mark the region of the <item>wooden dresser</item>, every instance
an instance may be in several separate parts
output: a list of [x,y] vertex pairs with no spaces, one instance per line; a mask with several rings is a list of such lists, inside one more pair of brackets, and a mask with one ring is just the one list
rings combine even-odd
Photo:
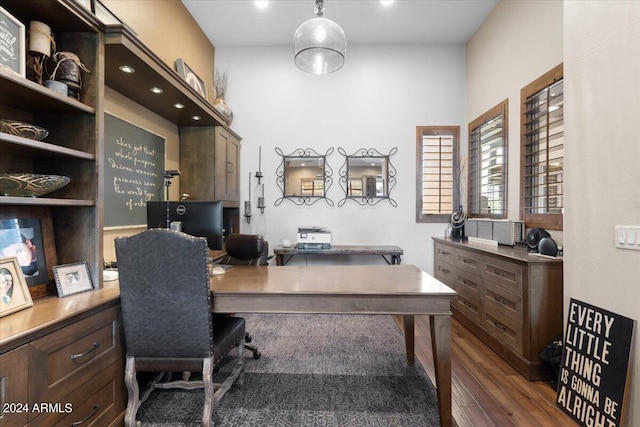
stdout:
[[547,379],[549,372],[541,365],[540,353],[546,344],[561,337],[563,321],[563,264],[561,259],[552,259],[529,255],[525,250],[501,245],[496,249],[470,245],[463,239],[446,240],[441,238],[434,238],[434,276],[457,291],[458,296],[452,300],[451,307],[454,317],[467,327],[529,381]]
[[97,427],[122,425],[126,401],[124,385],[123,348],[120,330],[118,286],[107,282],[104,288],[63,298],[47,297],[36,300],[34,306],[2,318],[0,322],[0,386],[0,401],[4,405],[0,424],[4,426],[43,426],[47,427],[76,425]]

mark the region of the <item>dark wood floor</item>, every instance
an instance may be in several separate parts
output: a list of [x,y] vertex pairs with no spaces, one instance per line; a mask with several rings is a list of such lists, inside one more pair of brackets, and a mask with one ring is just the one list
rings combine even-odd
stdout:
[[[452,408],[454,421],[458,427],[472,427],[493,426],[502,427],[513,426],[517,427],[534,426],[573,426],[577,425],[555,405],[556,392],[547,382],[529,382],[461,324],[453,318],[452,326]],[[428,316],[415,316],[415,330],[416,356],[435,385]],[[401,319],[395,318],[401,326]]]

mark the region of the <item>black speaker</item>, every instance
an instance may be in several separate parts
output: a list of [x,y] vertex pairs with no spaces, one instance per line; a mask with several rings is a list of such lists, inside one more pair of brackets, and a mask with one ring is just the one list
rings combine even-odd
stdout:
[[558,248],[556,242],[552,238],[548,237],[544,237],[539,241],[538,246],[538,252],[543,255],[553,256],[554,257],[558,255]]
[[538,252],[538,246],[540,241],[544,238],[550,238],[550,234],[542,228],[531,228],[527,233],[526,240],[528,248],[530,252]]

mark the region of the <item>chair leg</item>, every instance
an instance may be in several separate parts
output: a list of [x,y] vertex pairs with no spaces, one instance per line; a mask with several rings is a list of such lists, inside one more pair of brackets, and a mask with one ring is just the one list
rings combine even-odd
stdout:
[[245,343],[244,346],[245,349],[250,350],[253,354],[253,358],[257,360],[258,359],[261,357],[261,353],[258,348],[254,345]]
[[135,360],[132,356],[127,356],[126,361],[125,374],[124,378],[127,390],[128,390],[128,401],[124,421],[125,427],[135,427],[135,418],[140,405],[139,396],[139,389],[136,376]]
[[214,386],[212,377],[213,373],[213,357],[203,359],[203,365],[202,376],[204,388],[204,396],[205,394],[202,421],[202,427],[210,427],[212,424],[212,417],[214,402]]

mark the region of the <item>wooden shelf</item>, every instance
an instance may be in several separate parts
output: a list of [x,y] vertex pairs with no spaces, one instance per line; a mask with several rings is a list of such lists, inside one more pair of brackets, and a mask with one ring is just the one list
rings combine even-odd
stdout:
[[60,146],[42,141],[38,141],[3,133],[0,133],[0,151],[10,150],[15,155],[31,156],[44,155],[48,157],[68,157],[95,161],[96,155],[82,151]]
[[[139,38],[130,28],[122,24],[106,25],[105,34],[105,84],[115,90],[151,111],[180,126],[226,126],[226,122],[207,100],[201,96],[167,64],[143,42]],[[128,65],[135,69],[134,73],[127,74],[118,69],[123,65]],[[150,91],[150,87],[157,87],[163,90],[163,94],[155,94]],[[173,106],[177,103],[184,104],[184,108],[178,109]],[[192,116],[200,116],[201,120],[195,121]]]
[[36,206],[64,206],[83,207],[81,206],[90,207],[95,206],[96,202],[92,200],[74,199],[67,199],[51,198],[37,197],[33,198],[27,197],[0,196],[0,205],[13,205]]

